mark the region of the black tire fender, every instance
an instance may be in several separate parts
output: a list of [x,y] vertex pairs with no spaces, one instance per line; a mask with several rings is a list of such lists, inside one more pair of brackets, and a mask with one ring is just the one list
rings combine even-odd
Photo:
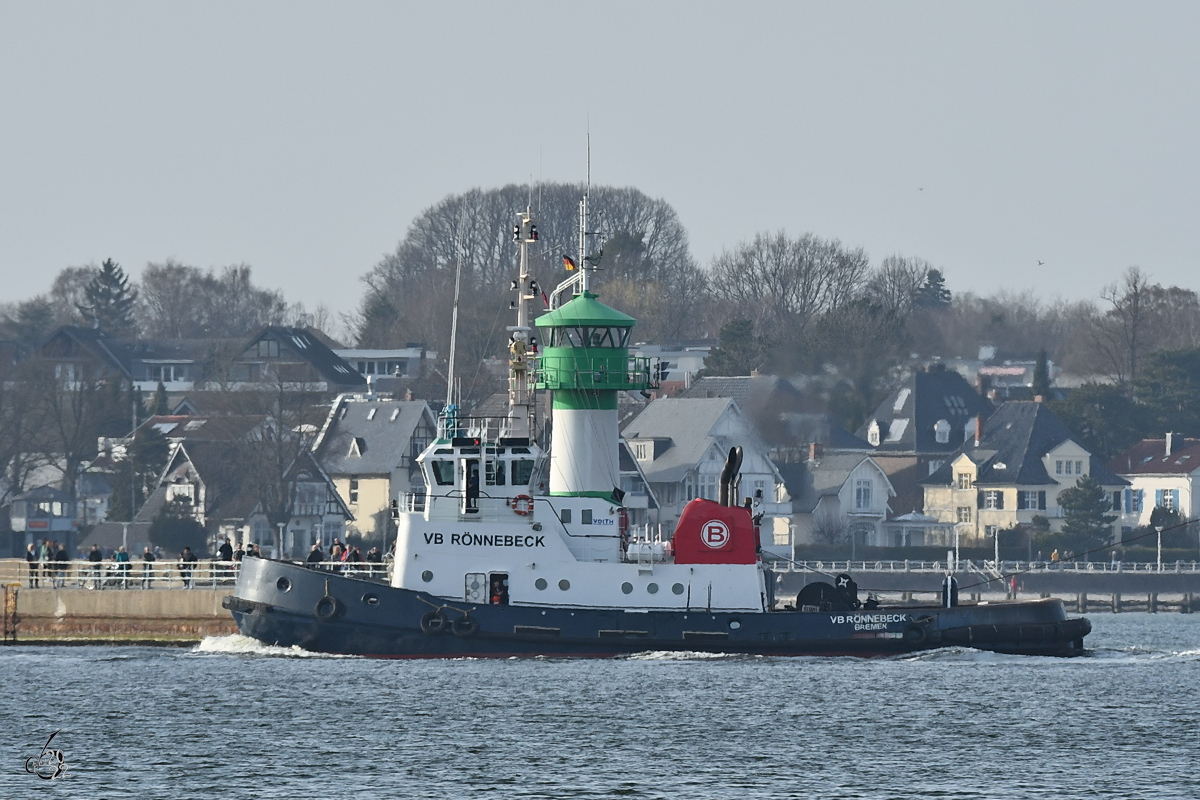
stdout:
[[479,631],[479,625],[477,621],[469,615],[465,614],[451,622],[451,629],[454,635],[463,638],[468,638],[473,636]]
[[420,630],[427,635],[437,635],[442,633],[446,629],[448,621],[441,609],[434,609],[424,614],[420,620]]
[[336,598],[330,595],[326,595],[316,602],[314,610],[315,615],[321,620],[331,620],[338,616],[342,613],[343,607],[340,601]]
[[907,626],[903,633],[903,637],[904,641],[913,644],[920,644],[925,642],[928,637],[928,633],[925,627],[917,624]]

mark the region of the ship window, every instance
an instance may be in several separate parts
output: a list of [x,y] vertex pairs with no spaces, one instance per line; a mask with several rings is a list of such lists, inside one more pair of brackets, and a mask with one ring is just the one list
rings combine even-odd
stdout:
[[534,466],[534,460],[530,459],[519,459],[512,462],[512,485],[517,486],[527,486],[530,482],[532,477]]
[[494,486],[505,486],[505,465],[503,461],[489,460],[485,462],[485,485]]
[[652,594],[656,594],[658,592],[659,588],[658,584],[652,582],[647,585],[647,589],[648,593]]
[[581,509],[581,524],[589,525],[593,523],[593,513],[592,509]]
[[543,578],[538,578],[535,582],[536,589],[540,590],[544,590],[548,587],[548,582]]
[[680,595],[684,593],[685,589],[684,585],[681,583],[675,583],[672,587],[673,594]]
[[431,463],[434,478],[438,485],[445,486],[454,484],[454,462],[447,460],[436,460]]
[[561,579],[558,583],[560,590],[566,591],[570,589],[570,582],[566,579]]
[[432,581],[434,576],[431,570],[426,570],[421,573],[421,577],[422,581],[428,583]]
[[560,521],[565,524],[571,524],[571,508],[565,508],[560,511]]
[[631,594],[633,590],[633,586],[630,582],[625,582],[621,585],[621,589],[624,594]]

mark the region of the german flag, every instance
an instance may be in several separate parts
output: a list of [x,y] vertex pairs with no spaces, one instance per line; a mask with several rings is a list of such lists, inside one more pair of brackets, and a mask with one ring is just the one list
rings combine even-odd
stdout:
[[577,265],[575,261],[567,255],[564,254],[562,258],[563,258],[563,264],[564,268],[568,271],[573,271],[577,269]]

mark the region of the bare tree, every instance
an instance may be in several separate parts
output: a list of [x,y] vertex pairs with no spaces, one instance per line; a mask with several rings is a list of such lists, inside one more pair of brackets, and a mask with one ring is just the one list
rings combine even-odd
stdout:
[[1146,275],[1137,266],[1128,268],[1121,282],[1106,287],[1101,293],[1101,298],[1110,305],[1110,310],[1096,323],[1097,343],[1098,347],[1108,360],[1114,377],[1122,383],[1136,379],[1140,356],[1146,348],[1148,327],[1152,317],[1151,306],[1151,288]]
[[264,325],[279,325],[288,320],[289,308],[281,292],[256,287],[253,283],[251,267],[243,264],[226,267],[219,273],[169,261],[161,263],[149,263],[143,271],[140,289],[139,321],[142,332],[149,338],[192,339],[242,336]]
[[869,302],[904,319],[911,313],[917,291],[924,283],[932,265],[923,259],[892,255],[884,259],[878,268],[871,273],[864,289],[864,295]]
[[826,511],[814,514],[812,521],[812,538],[815,543],[828,544],[841,544],[849,542],[849,529],[845,518]]
[[870,264],[863,249],[845,249],[838,240],[824,241],[809,233],[794,240],[781,231],[773,235],[759,233],[751,242],[739,244],[733,251],[724,251],[714,260],[711,270],[711,284],[714,295],[729,305],[731,312],[752,320],[757,331],[770,330],[776,332],[775,338],[799,336],[819,314],[838,309],[861,298]]

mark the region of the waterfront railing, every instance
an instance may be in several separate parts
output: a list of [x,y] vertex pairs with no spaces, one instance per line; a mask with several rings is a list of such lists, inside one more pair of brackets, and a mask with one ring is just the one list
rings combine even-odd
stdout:
[[[176,561],[162,560],[153,562],[133,561],[121,563],[110,560],[98,563],[82,560],[35,562],[32,567],[23,559],[0,559],[0,584],[19,585],[23,587],[100,590],[120,589],[190,589],[232,587],[238,576],[240,562],[212,560],[200,560],[187,567]],[[388,575],[388,565],[376,562],[293,562],[311,569],[332,572],[350,576],[385,580]]]

